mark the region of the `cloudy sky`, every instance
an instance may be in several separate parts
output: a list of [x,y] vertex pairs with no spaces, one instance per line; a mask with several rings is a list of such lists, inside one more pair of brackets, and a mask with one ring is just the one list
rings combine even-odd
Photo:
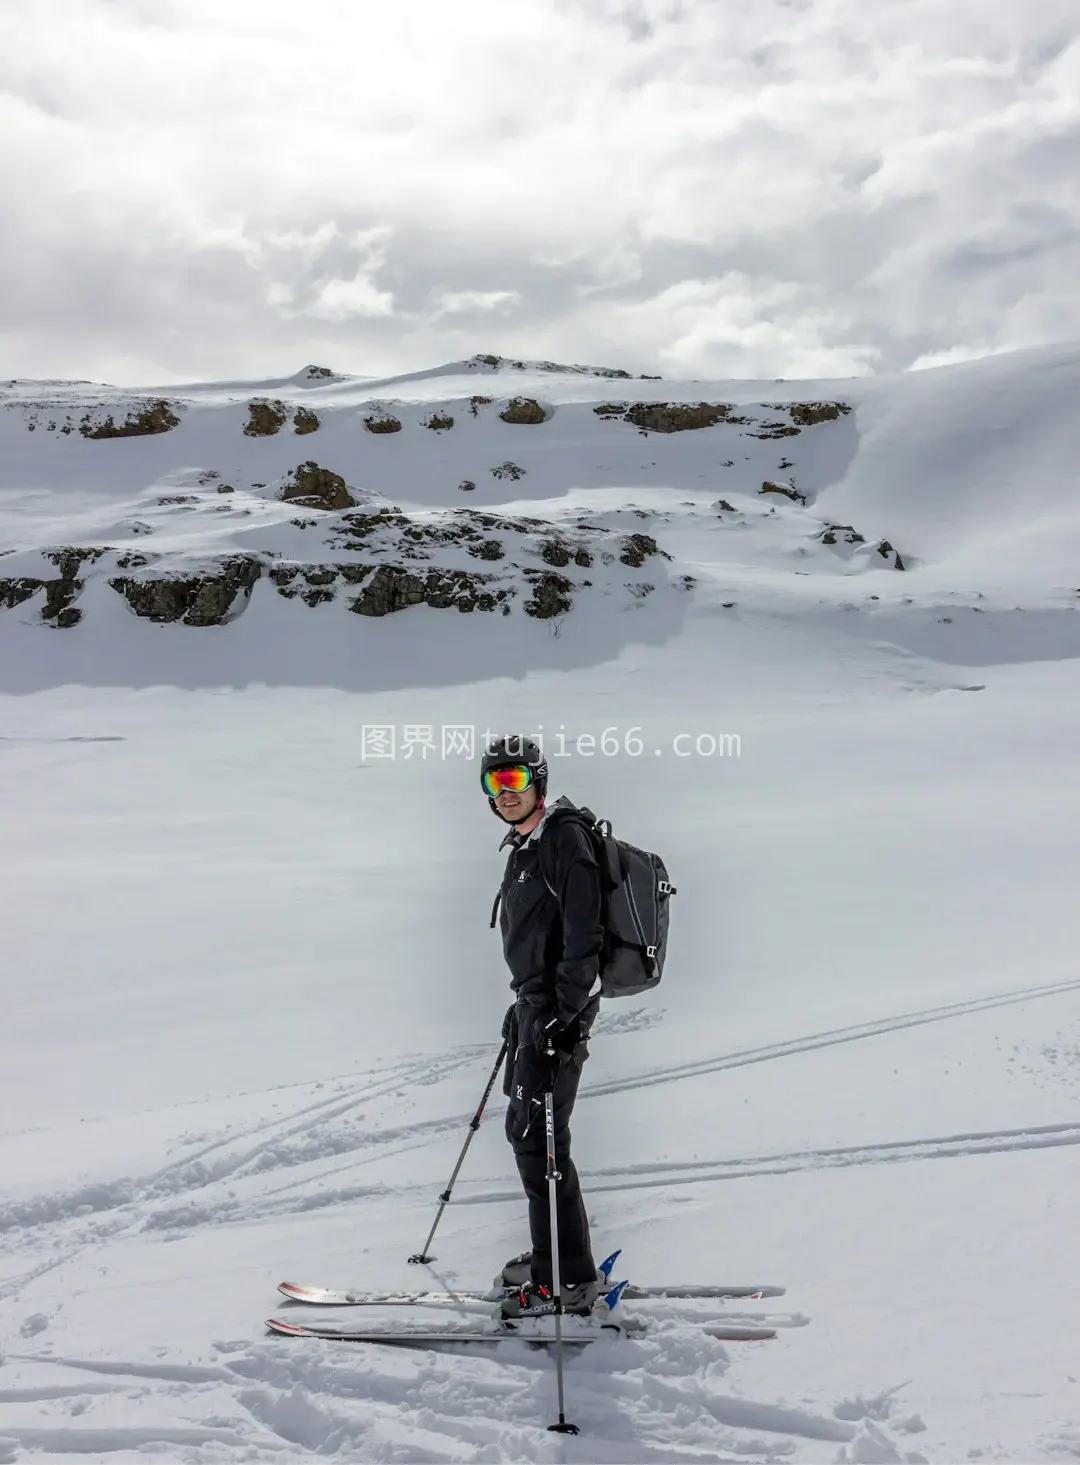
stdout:
[[285,374],[311,362],[365,375],[407,371],[484,351],[694,376],[872,375],[1080,335],[1080,0],[401,0],[0,0],[0,375],[70,377],[130,384]]

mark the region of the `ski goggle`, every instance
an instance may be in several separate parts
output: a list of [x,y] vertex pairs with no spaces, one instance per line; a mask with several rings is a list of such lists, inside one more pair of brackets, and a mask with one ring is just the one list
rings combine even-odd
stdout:
[[533,782],[533,770],[528,764],[517,764],[487,770],[482,777],[483,788],[488,797],[495,798],[503,791],[521,792]]

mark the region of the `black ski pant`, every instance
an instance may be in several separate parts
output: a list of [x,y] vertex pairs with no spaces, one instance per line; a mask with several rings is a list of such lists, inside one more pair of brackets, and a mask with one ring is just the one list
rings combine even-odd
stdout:
[[544,1096],[552,1090],[556,1168],[559,1173],[556,1194],[561,1284],[569,1286],[596,1279],[596,1265],[592,1254],[588,1220],[577,1171],[571,1156],[569,1123],[579,1087],[583,1065],[588,1056],[587,1029],[591,1021],[584,1025],[584,1035],[572,1054],[559,1054],[556,1064],[532,1041],[520,1043],[521,1036],[535,1037],[530,1030],[530,1011],[518,1004],[508,1034],[510,1041],[504,1090],[510,1096],[505,1127],[527,1200],[533,1257],[532,1280],[551,1288],[553,1281],[549,1186],[547,1178],[547,1146]]

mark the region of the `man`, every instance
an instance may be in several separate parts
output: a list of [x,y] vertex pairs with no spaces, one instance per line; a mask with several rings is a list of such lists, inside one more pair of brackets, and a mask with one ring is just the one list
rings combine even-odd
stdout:
[[544,1096],[551,1088],[554,1117],[561,1297],[564,1311],[589,1313],[598,1295],[599,1283],[577,1171],[570,1156],[569,1122],[588,1049],[587,1040],[600,1003],[599,960],[602,942],[600,869],[591,838],[568,798],[546,805],[548,767],[539,746],[529,737],[510,735],[490,742],[482,758],[481,784],[496,815],[511,827],[499,847],[511,846],[499,895],[501,936],[515,1000],[507,1012],[502,1031],[509,1044],[503,1091],[510,1097],[505,1126],[528,1202],[532,1249],[509,1262],[495,1283],[520,1288],[502,1304],[505,1317],[549,1310],[553,1285]]

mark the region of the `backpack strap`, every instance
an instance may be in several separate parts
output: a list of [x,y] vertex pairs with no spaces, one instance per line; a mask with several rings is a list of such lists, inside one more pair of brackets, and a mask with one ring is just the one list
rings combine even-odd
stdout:
[[[585,826],[593,840],[595,849],[598,841],[602,844],[603,854],[597,850],[599,864],[602,874],[606,876],[609,889],[621,883],[623,874],[616,845],[610,837],[611,826],[609,821],[598,819],[587,807],[581,807],[560,816],[562,819],[575,818]],[[545,840],[541,833],[538,849],[538,867],[550,892],[557,898],[557,893],[544,868]]]

